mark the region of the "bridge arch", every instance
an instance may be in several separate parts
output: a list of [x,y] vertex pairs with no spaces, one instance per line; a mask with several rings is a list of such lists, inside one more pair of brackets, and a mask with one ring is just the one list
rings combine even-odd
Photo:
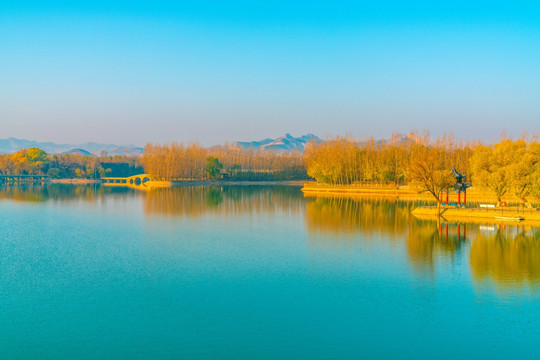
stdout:
[[139,189],[147,189],[145,183],[151,180],[151,177],[147,174],[141,174],[128,177],[106,177],[102,178],[102,183],[108,186],[126,186]]

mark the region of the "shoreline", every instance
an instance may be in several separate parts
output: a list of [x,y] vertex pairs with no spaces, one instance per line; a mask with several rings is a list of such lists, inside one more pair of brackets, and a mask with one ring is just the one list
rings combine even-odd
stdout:
[[[303,180],[293,180],[265,181],[239,181],[217,180],[203,180],[180,181],[151,180],[138,185],[126,183],[104,183],[97,181],[105,186],[118,187],[128,187],[136,189],[145,190],[164,188],[183,187],[210,186],[295,186],[299,187],[303,186],[304,182]],[[80,184],[84,184],[84,182],[80,182]]]
[[101,179],[84,179],[74,178],[71,178],[67,179],[53,179],[49,180],[50,183],[65,184],[92,184],[101,183]]
[[[176,187],[199,186],[229,186],[270,185],[304,186],[304,180],[287,180],[265,181],[240,181],[218,180],[204,180],[182,181],[168,181],[150,180],[147,184],[154,188]],[[47,181],[40,183],[66,184],[79,184],[83,185],[88,184],[100,184],[116,186],[128,186],[128,184],[104,184],[101,179],[65,178],[67,179],[50,179]]]
[[[398,198],[404,200],[422,200],[436,202],[432,195],[426,192],[420,194],[416,190],[411,189],[407,186],[363,185],[354,186],[332,185],[321,185],[314,182],[305,183],[301,190],[306,197],[325,196],[345,196],[356,197],[360,196],[381,197],[389,197]],[[466,202],[483,203],[493,204],[497,203],[497,197],[491,193],[477,189],[472,188],[467,191]],[[509,204],[517,204],[521,203],[520,199],[512,195],[504,195],[501,200]],[[457,203],[458,193],[451,191],[449,194],[449,203]],[[529,199],[530,203],[538,204],[538,200],[531,196]],[[465,198],[461,194],[461,202]],[[443,196],[444,201],[446,195]]]
[[[494,223],[517,224],[540,224],[540,210],[527,208],[525,209],[520,209],[517,207],[499,207],[491,209],[481,208],[470,208],[446,207],[441,207],[440,217],[444,219],[461,220],[465,222],[477,222],[482,223],[489,221]],[[436,206],[423,206],[415,208],[411,213],[418,219],[428,219],[432,220],[438,218],[438,210]]]
[[289,180],[267,181],[240,181],[218,180],[201,180],[199,181],[171,181],[171,187],[199,186],[245,186],[258,185],[262,186],[267,185],[277,185],[300,186],[304,186],[304,180]]

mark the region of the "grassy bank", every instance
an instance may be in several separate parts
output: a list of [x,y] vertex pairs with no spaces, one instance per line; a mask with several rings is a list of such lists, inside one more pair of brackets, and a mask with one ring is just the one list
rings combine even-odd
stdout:
[[[478,222],[485,223],[486,221],[490,222],[499,223],[503,222],[508,223],[517,223],[520,221],[537,225],[540,225],[540,212],[536,209],[531,209],[515,207],[499,207],[490,209],[488,208],[468,208],[446,207],[441,207],[441,216],[446,219],[459,220],[466,222]],[[438,209],[434,206],[422,206],[413,210],[412,213],[415,217],[422,219],[435,219],[438,215]]]
[[[419,194],[416,190],[407,186],[375,185],[349,185],[345,186],[317,184],[316,182],[309,182],[304,184],[302,191],[306,196],[341,195],[350,196],[394,197],[404,200],[410,200],[435,201],[432,195],[428,193]],[[488,192],[473,188],[469,188],[467,192],[466,199],[468,204],[474,205],[483,204],[496,204],[497,200],[496,196]],[[516,205],[520,203],[519,199],[512,195],[505,195],[501,199],[509,205]],[[449,194],[449,203],[456,203],[458,199],[458,193],[451,191]],[[539,200],[532,197],[528,199],[534,204],[538,204]],[[443,194],[443,201],[446,201],[446,194]],[[464,197],[461,193],[461,200],[463,203]]]

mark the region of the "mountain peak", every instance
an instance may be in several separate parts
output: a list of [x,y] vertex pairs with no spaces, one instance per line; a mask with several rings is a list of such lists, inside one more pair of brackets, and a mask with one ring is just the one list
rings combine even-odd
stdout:
[[281,139],[291,139],[291,140],[295,138],[289,133],[288,133],[284,134],[284,135],[279,138]]
[[266,139],[258,141],[244,142],[236,142],[232,144],[232,147],[243,149],[251,149],[255,151],[260,150],[266,150],[281,153],[295,151],[303,152],[307,143],[308,142],[313,139],[320,141],[318,137],[312,134],[309,134],[298,137],[294,137],[289,133],[287,133],[282,136],[275,139]]

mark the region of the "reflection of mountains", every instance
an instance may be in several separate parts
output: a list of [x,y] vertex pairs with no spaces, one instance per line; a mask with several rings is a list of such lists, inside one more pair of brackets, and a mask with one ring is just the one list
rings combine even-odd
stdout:
[[343,197],[318,197],[314,201],[310,201],[307,205],[306,214],[306,223],[309,231],[314,232],[321,232],[333,234],[347,234],[351,235],[359,233],[370,236],[374,233],[381,233],[391,237],[404,234],[408,231],[410,212],[414,203],[399,201],[395,199],[380,199],[374,200]]
[[196,217],[201,216],[209,212],[218,213],[225,215],[230,215],[246,213],[258,213],[289,212],[297,215],[302,209],[306,201],[303,197],[298,187],[288,186],[258,186],[228,186],[220,187],[212,186],[178,187],[159,189],[147,192],[143,203],[145,213],[155,215],[170,215]]
[[506,288],[513,288],[540,285],[540,229],[534,228],[528,230],[511,227],[500,228],[490,234],[479,234],[471,245],[470,262],[472,274],[476,281],[481,282],[488,280],[493,281],[497,287]]
[[98,184],[78,185],[62,184],[44,184],[36,185],[33,184],[29,185],[4,185],[0,186],[0,199],[6,199],[15,201],[34,202],[41,202],[49,200],[60,201],[74,201],[72,200],[94,201],[103,196],[116,195],[120,196],[133,193],[135,191],[125,188],[114,188],[101,186]]

